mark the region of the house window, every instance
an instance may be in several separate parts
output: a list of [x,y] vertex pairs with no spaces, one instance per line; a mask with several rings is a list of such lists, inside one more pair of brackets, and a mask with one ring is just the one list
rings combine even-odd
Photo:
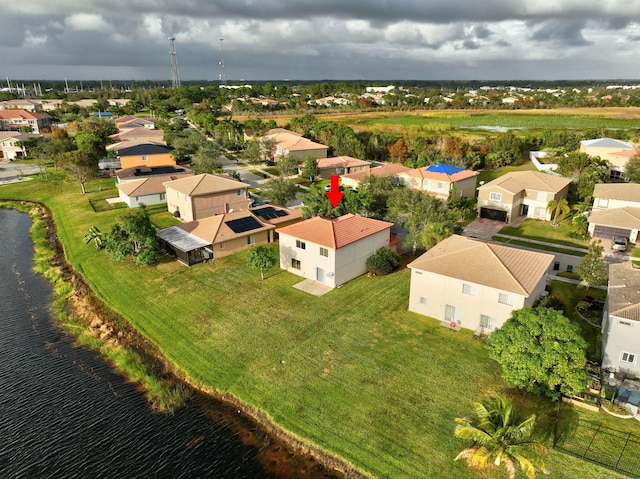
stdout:
[[427,298],[425,297],[420,297],[419,302],[422,305],[427,305]]
[[620,362],[622,362],[631,364],[635,363],[636,356],[634,353],[630,353],[622,351],[624,352],[621,353]]
[[296,246],[297,248],[305,250],[306,248],[306,243],[300,240],[296,240]]
[[148,155],[142,155],[142,161],[147,161],[148,159]]
[[484,329],[493,330],[497,328],[498,321],[495,318],[485,315],[480,314],[480,327]]
[[542,207],[535,207],[534,210],[534,216],[537,217],[545,217],[546,209]]
[[619,324],[627,326],[632,326],[632,324],[630,322],[624,321],[619,320],[618,323]]
[[497,201],[501,201],[501,193],[495,192],[490,192],[490,196],[489,194],[490,200]]
[[540,201],[546,201],[546,192],[539,191],[538,193],[537,191],[537,200]]
[[423,274],[422,271],[414,270],[414,273],[417,275],[421,275]]
[[504,293],[499,293],[498,303],[506,305],[510,306],[513,306],[513,299],[508,294]]
[[476,289],[473,285],[464,283],[462,287],[462,293],[466,295],[475,296],[476,294]]
[[239,196],[243,196],[245,194],[245,190],[243,189],[238,189],[237,191],[237,195]]
[[599,198],[598,201],[598,207],[605,208],[607,208],[609,200],[606,198]]
[[225,247],[225,246],[224,242],[220,243],[219,242],[219,247],[220,249],[224,249]]
[[437,184],[437,188],[443,190],[441,189],[445,189],[445,183],[443,182],[438,182]]
[[298,259],[292,258],[292,267],[295,269],[300,270],[301,268],[301,263]]
[[250,244],[254,244],[255,240],[253,233],[252,235],[247,236],[247,244],[252,245]]
[[160,197],[160,201],[164,201],[166,199],[166,195],[165,193],[161,193],[159,195]]
[[320,255],[326,257],[328,257],[328,249],[326,248],[320,247]]
[[445,308],[445,321],[450,322],[451,322],[455,321],[456,317],[456,309],[454,306],[450,305],[446,305]]

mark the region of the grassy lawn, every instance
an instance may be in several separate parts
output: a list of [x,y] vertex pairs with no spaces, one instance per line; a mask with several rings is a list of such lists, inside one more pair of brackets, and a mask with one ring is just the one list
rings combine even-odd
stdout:
[[586,253],[570,250],[565,249],[558,247],[536,244],[523,240],[522,241],[515,239],[506,238],[498,236],[493,236],[492,240],[504,243],[509,244],[527,247],[531,247],[537,249],[551,252],[567,254],[581,257],[586,255]]
[[588,248],[590,240],[586,239],[570,238],[571,227],[570,218],[559,222],[558,226],[552,226],[550,222],[529,218],[523,221],[519,226],[506,226],[499,231],[499,233],[512,236],[515,236],[567,246],[582,248]]
[[[482,342],[469,331],[456,332],[440,326],[439,322],[407,311],[410,275],[407,268],[386,277],[361,277],[317,299],[291,287],[301,278],[275,269],[268,272],[265,281],[260,281],[260,273],[247,268],[247,252],[188,268],[166,257],[154,268],[110,261],[105,252],[83,244],[82,237],[92,224],[105,232],[123,210],[93,211],[88,201],[113,180],[96,180],[88,185],[90,193],[82,196],[76,183],[35,180],[21,184],[0,186],[0,198],[44,201],[51,209],[68,259],[107,305],[124,316],[186,373],[201,383],[236,396],[263,411],[276,422],[297,435],[343,457],[372,476],[394,478],[502,478],[508,475],[491,471],[480,473],[452,460],[466,444],[453,438],[454,418],[472,414],[471,403],[488,391],[505,391],[526,414],[537,413],[540,419],[539,435],[548,438],[555,406],[549,402],[511,389],[501,380],[498,366],[490,360]],[[623,476],[552,450],[546,458],[555,478],[604,478]],[[558,287],[561,298],[572,298],[571,293]],[[153,218],[163,218],[161,211],[153,211]]]

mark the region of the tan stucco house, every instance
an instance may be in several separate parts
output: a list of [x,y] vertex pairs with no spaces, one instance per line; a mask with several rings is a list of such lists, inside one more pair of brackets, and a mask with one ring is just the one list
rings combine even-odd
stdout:
[[623,178],[626,171],[626,162],[637,153],[635,145],[628,142],[610,138],[597,138],[599,139],[584,140],[580,142],[580,151],[585,153],[593,157],[599,157],[608,162],[609,170],[609,176],[612,178]]
[[156,175],[117,183],[116,186],[119,192],[119,197],[121,201],[126,203],[129,208],[139,207],[142,204],[147,205],[162,204],[166,203],[166,191],[164,183],[171,181],[176,178],[169,175]]
[[340,175],[340,182],[343,186],[354,189],[358,189],[359,183],[365,178],[371,176],[397,176],[402,173],[410,170],[410,168],[395,164],[388,164],[346,174]]
[[308,139],[294,132],[281,128],[276,128],[266,132],[262,138],[268,140],[273,140],[275,144],[273,152],[274,159],[287,155],[301,162],[308,157],[318,159],[327,157],[328,147]]
[[465,169],[444,164],[433,164],[425,168],[417,168],[402,172],[397,175],[404,183],[408,188],[423,191],[444,200],[452,199],[456,201],[463,197],[471,198],[475,198],[478,172]]
[[164,183],[168,208],[168,211],[185,222],[189,222],[224,213],[242,210],[248,210],[251,203],[248,193],[249,184],[238,181],[226,175],[201,174],[185,177]]
[[602,327],[602,344],[603,348],[602,367],[621,373],[625,373],[629,377],[640,378],[640,269],[635,268],[631,262],[609,264],[608,274],[609,278],[607,299],[605,304]]
[[338,157],[321,158],[317,160],[317,164],[320,171],[319,177],[322,178],[327,179],[334,175],[342,175],[365,170],[371,167],[371,163],[370,162],[347,156],[340,156]]
[[39,134],[31,133],[26,133],[15,131],[9,132],[0,132],[0,158],[14,160],[28,155],[28,150],[24,143],[34,139],[37,143],[41,143],[43,137]]
[[156,234],[160,244],[160,248],[166,253],[176,257],[180,261],[188,266],[205,261],[229,255],[249,248],[256,244],[265,244],[273,241],[273,232],[275,226],[264,223],[255,215],[248,211],[236,211],[234,212],[206,217],[199,220],[192,221],[159,230]]
[[508,173],[483,185],[478,188],[478,215],[482,218],[487,218],[502,221],[509,223],[515,217],[522,216],[549,221],[551,214],[547,209],[549,201],[566,198],[571,180],[558,176],[537,171],[519,171]]
[[633,183],[608,183],[604,184],[595,184],[593,198],[593,209],[588,218],[589,226],[589,234],[593,237],[611,239],[615,236],[622,236],[628,238],[631,243],[636,243],[640,226],[640,185]]
[[367,272],[366,263],[367,259],[382,247],[389,247],[391,223],[350,214],[334,219],[315,217],[279,230],[280,265],[282,269],[333,288],[341,285]]
[[411,271],[409,310],[442,321],[444,325],[455,328],[461,327],[485,334],[501,327],[514,310],[532,306],[545,290],[547,272],[554,259],[553,255],[514,248],[460,236],[454,235],[441,242],[408,265]]
[[28,128],[31,133],[40,133],[40,129],[51,127],[51,117],[47,114],[15,109],[17,110],[0,110],[0,130],[9,131],[20,131],[24,128]]

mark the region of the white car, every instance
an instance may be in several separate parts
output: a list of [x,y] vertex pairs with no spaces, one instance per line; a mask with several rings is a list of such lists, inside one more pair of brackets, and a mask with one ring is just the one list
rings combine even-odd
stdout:
[[626,251],[626,250],[628,246],[628,239],[625,237],[617,236],[613,238],[613,240],[612,249],[618,251]]

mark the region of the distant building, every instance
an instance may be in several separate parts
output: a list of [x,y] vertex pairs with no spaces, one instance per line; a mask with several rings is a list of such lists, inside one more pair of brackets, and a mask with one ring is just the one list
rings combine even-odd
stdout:
[[40,130],[51,126],[51,118],[48,114],[25,111],[26,110],[0,110],[0,128],[5,131],[21,131],[24,129],[29,129],[31,133],[40,133]]

